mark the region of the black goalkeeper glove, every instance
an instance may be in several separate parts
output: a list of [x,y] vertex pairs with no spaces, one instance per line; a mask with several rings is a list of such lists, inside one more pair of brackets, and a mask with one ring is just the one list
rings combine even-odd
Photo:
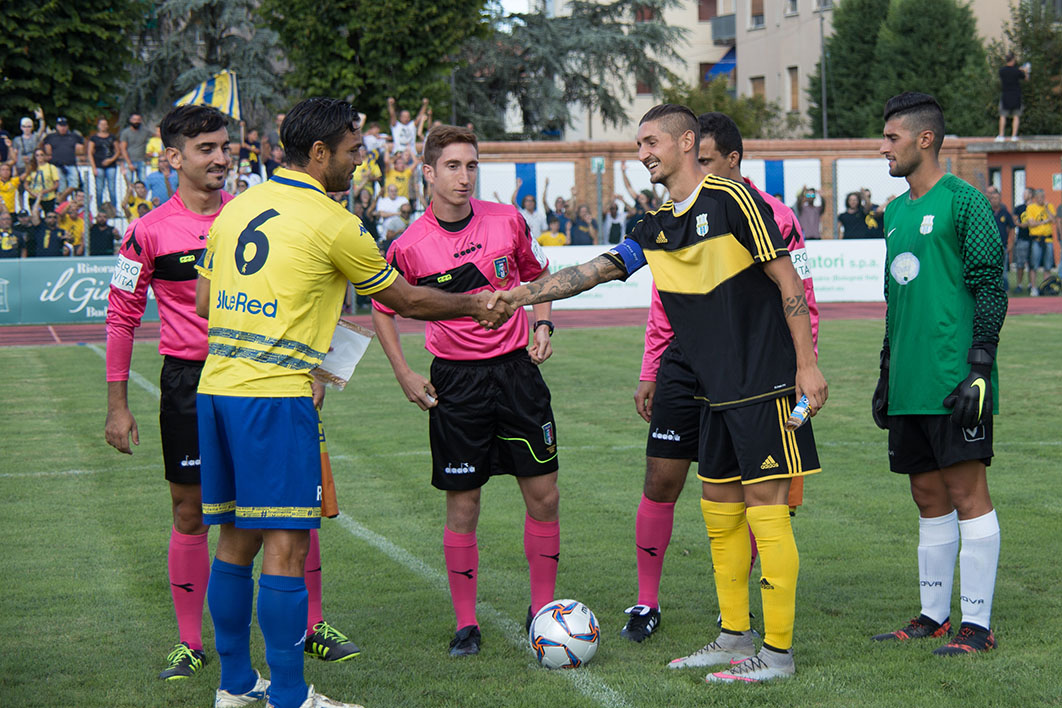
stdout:
[[984,345],[976,345],[970,348],[967,361],[970,365],[970,373],[943,402],[944,407],[952,409],[951,417],[954,422],[966,428],[974,428],[982,421],[986,411],[991,411],[993,403],[993,395],[991,381],[991,369],[994,358],[994,347],[990,350]]
[[886,347],[881,350],[880,365],[880,376],[872,397],[872,417],[875,423],[879,428],[884,430],[888,429],[888,387],[890,350]]

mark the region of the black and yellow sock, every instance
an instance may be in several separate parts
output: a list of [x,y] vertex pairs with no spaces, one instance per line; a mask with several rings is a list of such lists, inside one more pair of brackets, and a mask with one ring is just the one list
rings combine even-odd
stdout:
[[732,632],[743,632],[750,629],[749,615],[748,569],[751,561],[751,547],[745,513],[745,503],[722,503],[709,501],[701,498],[701,506],[710,542],[714,575],[723,629]]
[[765,628],[764,644],[783,651],[791,649],[795,611],[795,596],[799,567],[799,557],[791,525],[788,506],[784,505],[750,506],[746,511],[747,520],[755,536],[758,545],[762,576],[760,584]]

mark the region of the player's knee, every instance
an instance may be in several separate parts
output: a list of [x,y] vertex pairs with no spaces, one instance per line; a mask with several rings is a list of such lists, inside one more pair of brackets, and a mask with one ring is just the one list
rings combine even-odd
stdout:
[[193,535],[205,533],[207,529],[203,522],[201,503],[198,498],[194,500],[185,499],[175,500],[172,507],[173,515],[173,526],[179,533]]
[[559,491],[556,485],[541,490],[536,494],[527,498],[526,503],[528,514],[533,518],[540,521],[553,521],[558,518],[559,504]]
[[672,503],[677,501],[685,482],[689,467],[690,461],[648,457],[647,462],[645,480],[643,487],[643,493],[650,500],[661,503]]

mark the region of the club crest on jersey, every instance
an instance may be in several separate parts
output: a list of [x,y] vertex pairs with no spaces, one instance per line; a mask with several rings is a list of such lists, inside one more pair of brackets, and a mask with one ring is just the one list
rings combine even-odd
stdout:
[[709,230],[708,219],[707,213],[703,213],[696,216],[696,232],[698,236],[703,237],[707,235]]
[[913,253],[909,252],[899,254],[895,257],[890,265],[890,272],[893,278],[901,285],[905,285],[917,277],[920,271],[920,261]]
[[925,215],[919,228],[919,232],[924,235],[927,235],[932,232],[933,228],[934,215]]
[[555,440],[554,435],[553,422],[548,422],[542,426],[542,428],[544,441],[547,446],[553,445]]
[[505,256],[500,258],[494,259],[493,264],[495,275],[500,280],[505,280],[509,274],[508,260]]

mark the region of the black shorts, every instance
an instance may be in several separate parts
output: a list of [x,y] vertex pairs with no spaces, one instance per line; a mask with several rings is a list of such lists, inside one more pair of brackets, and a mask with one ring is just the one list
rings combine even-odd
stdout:
[[200,485],[200,461],[196,409],[196,395],[203,361],[184,360],[166,354],[160,376],[160,412],[159,417],[162,448],[166,480],[173,483],[193,485]]
[[888,451],[891,471],[902,474],[915,474],[942,469],[968,460],[980,460],[987,466],[991,464],[993,435],[992,414],[988,413],[976,428],[966,429],[951,420],[951,414],[931,415],[898,415],[889,417]]
[[784,425],[795,405],[794,394],[741,407],[713,410],[707,405],[702,413],[699,476],[702,481],[712,483],[725,483],[737,481],[746,484],[781,478],[789,478],[816,473],[821,470],[810,419],[794,431],[785,430]]
[[432,483],[437,489],[456,491],[480,488],[492,475],[509,474],[519,477],[529,477],[551,473],[558,469],[556,426],[550,404],[550,393],[539,371],[523,348],[504,355],[486,360],[458,361],[436,358],[431,365],[431,381],[436,389],[438,404],[429,410],[429,430],[432,455]]
[[669,459],[698,459],[698,446],[701,412],[706,403],[695,398],[699,390],[697,378],[673,340],[662,356],[656,380],[657,384],[652,403],[652,412],[645,456]]

